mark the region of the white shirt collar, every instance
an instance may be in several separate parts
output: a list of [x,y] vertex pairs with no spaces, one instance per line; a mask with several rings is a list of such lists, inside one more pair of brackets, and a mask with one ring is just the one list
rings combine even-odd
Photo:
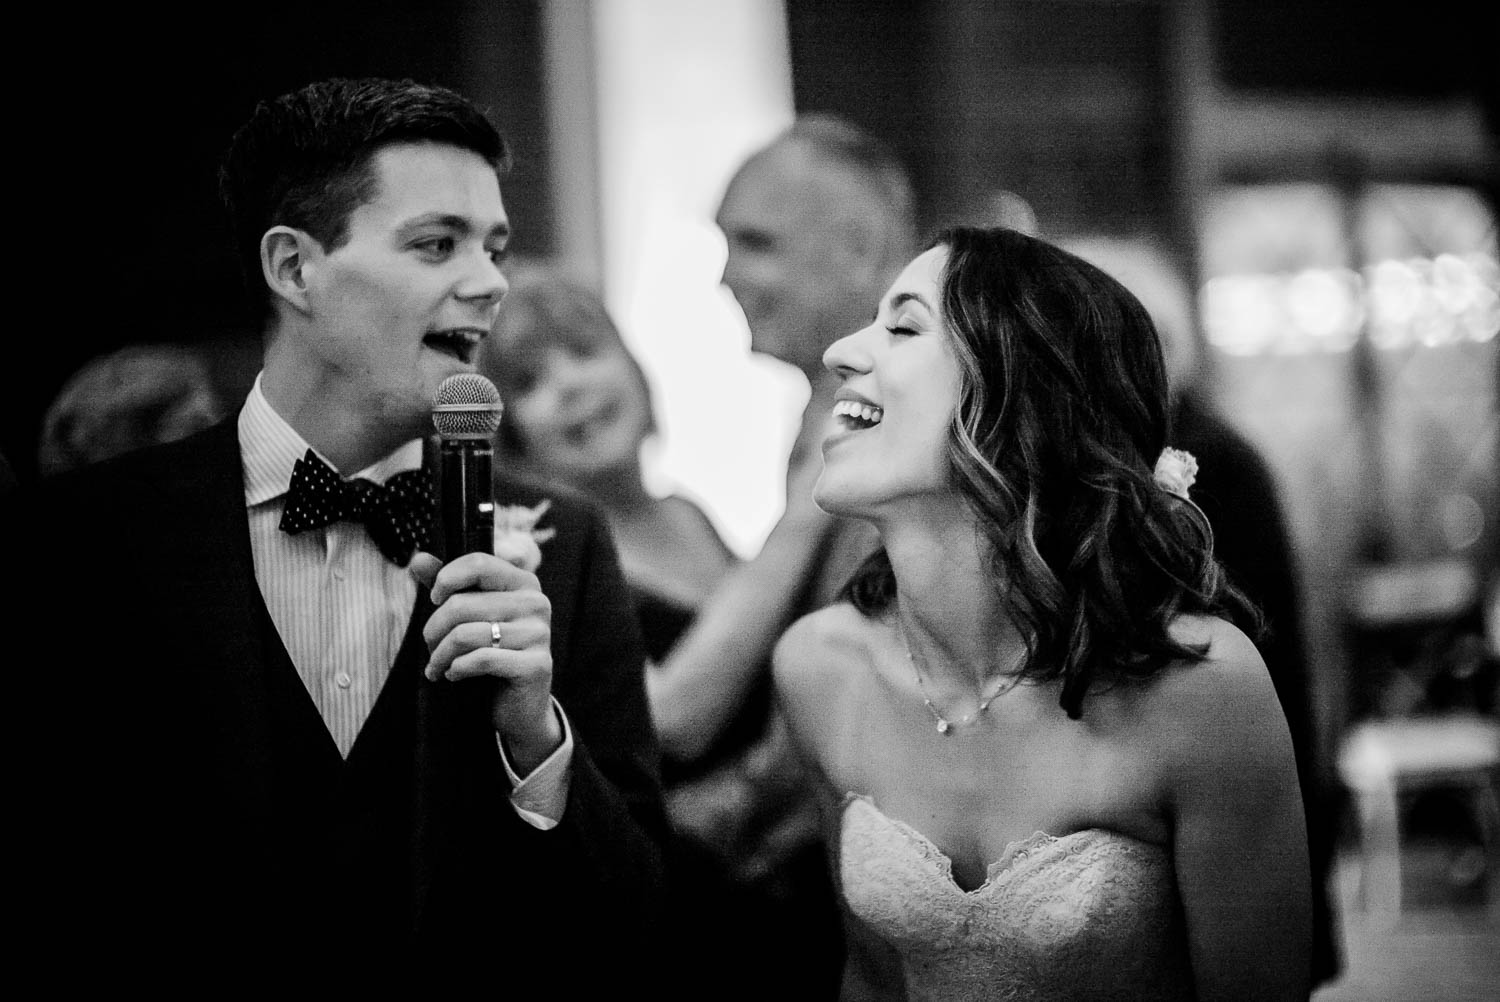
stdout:
[[[261,385],[262,374],[258,374],[238,417],[237,427],[244,473],[246,505],[252,506],[272,500],[287,492],[295,463],[312,447],[274,409],[264,395]],[[354,475],[381,484],[396,473],[420,468],[422,461],[422,440],[414,439]],[[337,469],[327,458],[313,449],[332,468]]]

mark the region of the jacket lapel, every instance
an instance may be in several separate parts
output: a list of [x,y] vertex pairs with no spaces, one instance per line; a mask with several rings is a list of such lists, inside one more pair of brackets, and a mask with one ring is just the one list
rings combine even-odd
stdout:
[[231,418],[188,443],[164,479],[153,517],[172,529],[152,536],[156,554],[146,556],[164,570],[155,577],[159,598],[179,634],[186,664],[200,666],[183,682],[197,686],[198,704],[223,760],[226,789],[243,798],[241,808],[257,819],[270,812],[272,767],[271,722],[265,678],[268,656],[260,623],[264,605],[256,580],[250,543],[236,421]]

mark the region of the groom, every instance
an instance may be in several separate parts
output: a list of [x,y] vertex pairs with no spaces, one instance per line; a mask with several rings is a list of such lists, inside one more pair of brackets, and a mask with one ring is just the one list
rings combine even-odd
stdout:
[[[435,390],[447,376],[468,371],[507,288],[500,266],[510,231],[497,177],[508,159],[500,134],[468,100],[441,88],[384,80],[327,80],[261,104],[231,142],[220,179],[244,267],[264,316],[264,367],[235,417],[195,437],[41,483],[18,530],[29,581],[22,623],[47,643],[21,670],[36,692],[21,702],[32,835],[23,863],[38,914],[25,916],[38,950],[67,945],[70,976],[98,976],[115,985],[229,972],[237,979],[312,971],[351,984],[478,975],[503,996],[601,997],[652,980],[646,949],[656,924],[664,827],[639,645],[612,543],[594,510],[568,497],[513,485],[497,501],[531,508],[546,500],[537,568],[478,552],[441,560],[422,465]],[[362,510],[394,517],[383,524],[358,522]],[[182,246],[161,245],[165,272]],[[561,963],[570,947],[588,963]]]

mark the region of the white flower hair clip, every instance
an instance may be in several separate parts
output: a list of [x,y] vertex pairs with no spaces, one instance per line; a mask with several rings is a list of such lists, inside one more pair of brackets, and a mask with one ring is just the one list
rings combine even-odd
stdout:
[[550,507],[552,501],[545,499],[533,507],[518,505],[497,505],[494,512],[494,551],[496,555],[529,572],[536,572],[542,560],[541,545],[556,535],[556,529],[552,527],[538,528],[537,523]]
[[1188,490],[1195,481],[1199,466],[1192,453],[1168,447],[1163,449],[1156,463],[1153,475],[1154,480],[1160,488],[1185,500],[1190,500]]

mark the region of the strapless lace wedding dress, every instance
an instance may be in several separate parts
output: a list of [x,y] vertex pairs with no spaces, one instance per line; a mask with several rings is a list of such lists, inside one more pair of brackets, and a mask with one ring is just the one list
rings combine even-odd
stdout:
[[908,999],[959,1002],[975,1000],[1056,1000],[1060,1002],[1190,1000],[1194,998],[1183,920],[1168,850],[1108,830],[1093,828],[1060,837],[1040,833],[1010,845],[979,887],[966,892],[952,879],[952,861],[920,832],[881,813],[870,798],[851,794],[844,803],[840,840],[841,890],[852,912],[900,953]]

